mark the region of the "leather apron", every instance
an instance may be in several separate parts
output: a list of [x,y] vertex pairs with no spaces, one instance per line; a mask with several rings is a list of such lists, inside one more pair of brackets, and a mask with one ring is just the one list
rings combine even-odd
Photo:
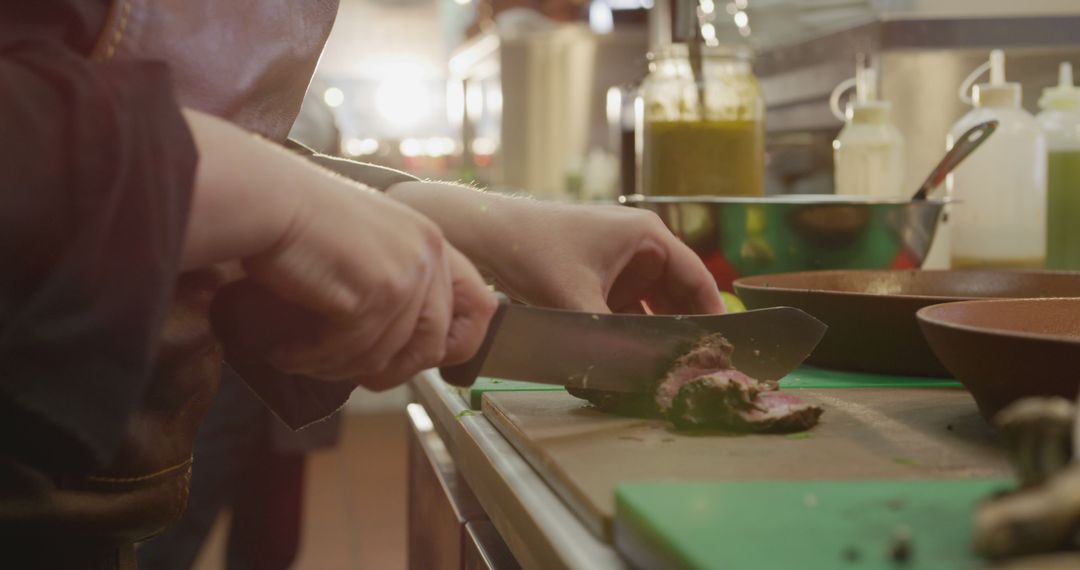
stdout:
[[[63,540],[67,535],[101,547],[121,547],[156,535],[179,518],[186,504],[193,444],[198,425],[213,397],[221,374],[222,350],[211,332],[207,312],[215,291],[237,272],[221,267],[182,275],[163,332],[154,375],[140,409],[131,419],[126,440],[110,468],[84,477],[54,481],[37,472],[25,472],[27,504],[21,515],[29,527]],[[97,59],[161,59],[170,64],[179,100],[186,107],[217,115],[272,140],[283,142],[295,118],[337,12],[337,0],[115,0],[93,55]]]

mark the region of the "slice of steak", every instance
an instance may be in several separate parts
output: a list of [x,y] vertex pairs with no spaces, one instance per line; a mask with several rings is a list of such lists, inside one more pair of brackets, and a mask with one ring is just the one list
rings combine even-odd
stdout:
[[788,432],[805,430],[815,425],[823,411],[819,406],[809,405],[791,394],[779,392],[775,382],[760,382],[735,369],[731,359],[734,348],[721,334],[714,334],[705,337],[684,354],[675,360],[670,370],[657,384],[653,394],[628,394],[595,390],[568,388],[570,394],[588,401],[602,411],[637,417],[667,417],[679,429],[709,428],[737,432]]
[[700,379],[686,385],[680,390],[667,416],[678,429],[716,429],[734,432],[765,432],[782,433],[806,430],[814,426],[823,412],[821,407],[806,403],[796,396],[764,386],[754,397],[748,400],[741,399],[746,392],[732,390],[707,379]]
[[683,368],[691,368],[712,370],[733,368],[731,357],[734,351],[733,345],[721,334],[712,334],[703,338],[692,347],[689,352],[676,359],[671,369],[676,370]]
[[758,432],[772,432],[783,433],[807,430],[816,425],[824,410],[819,406],[807,403],[801,399],[787,392],[777,391],[761,392],[753,403],[753,408],[740,414],[748,429]]
[[734,369],[717,369],[683,368],[674,370],[667,375],[656,390],[656,403],[660,412],[666,414],[671,412],[675,401],[679,394],[689,386],[689,392],[695,393],[707,391],[711,394],[710,398],[718,398],[735,409],[746,409],[750,407],[750,403],[762,389],[768,388],[748,376]]

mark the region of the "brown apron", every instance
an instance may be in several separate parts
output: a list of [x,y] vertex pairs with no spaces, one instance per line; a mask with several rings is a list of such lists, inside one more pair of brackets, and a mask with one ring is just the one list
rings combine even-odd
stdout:
[[[195,431],[216,390],[221,371],[222,351],[210,330],[206,311],[215,292],[237,269],[217,268],[182,275],[163,332],[154,377],[139,411],[131,418],[128,436],[111,467],[83,478],[55,481],[31,470],[24,473],[27,502],[20,515],[31,532],[36,528],[59,539],[77,537],[98,547],[130,544],[153,536],[178,519],[186,504]],[[98,59],[155,59],[170,63],[181,105],[214,114],[278,142],[285,138],[299,110],[307,86],[336,15],[338,0],[115,0],[93,56]]]

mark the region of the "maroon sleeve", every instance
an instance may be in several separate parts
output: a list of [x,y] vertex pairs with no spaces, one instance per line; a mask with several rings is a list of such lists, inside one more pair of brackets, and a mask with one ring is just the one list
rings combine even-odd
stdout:
[[148,382],[159,333],[171,298],[189,209],[197,157],[193,140],[175,99],[167,66],[159,62],[91,62],[59,34],[34,34],[10,19],[0,25],[0,286],[0,453],[29,454],[44,448],[43,459],[65,469],[87,469],[107,462],[120,444],[129,419]]

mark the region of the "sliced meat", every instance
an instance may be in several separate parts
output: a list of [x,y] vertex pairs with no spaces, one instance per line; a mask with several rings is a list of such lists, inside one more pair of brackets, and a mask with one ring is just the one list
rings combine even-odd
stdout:
[[653,395],[626,394],[584,389],[567,389],[571,394],[589,401],[600,410],[638,417],[667,417],[678,429],[695,429],[706,428],[737,432],[788,432],[805,430],[814,426],[823,412],[821,407],[808,404],[790,393],[780,392],[775,382],[760,382],[735,369],[732,364],[733,347],[721,334],[707,336],[676,360],[668,373],[658,383]]
[[707,390],[713,397],[721,399],[736,408],[746,408],[750,406],[750,402],[763,389],[763,385],[750,377],[734,369],[725,369],[711,370],[696,368],[675,369],[668,374],[657,388],[655,397],[658,410],[664,414],[670,413],[676,398],[685,388],[690,387],[689,392],[696,393]]

